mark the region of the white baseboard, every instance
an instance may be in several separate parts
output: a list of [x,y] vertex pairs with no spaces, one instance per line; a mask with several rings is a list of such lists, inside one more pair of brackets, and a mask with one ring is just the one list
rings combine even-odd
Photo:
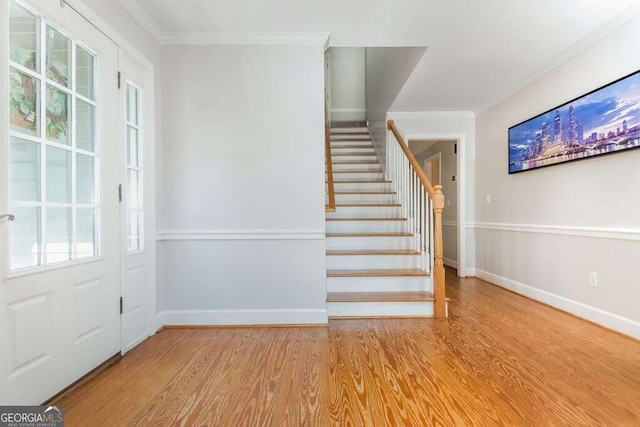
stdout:
[[458,267],[458,262],[455,260],[448,258],[444,257],[443,260],[444,265],[457,269]]
[[474,268],[466,268],[464,271],[464,276],[462,277],[476,277],[476,269]]
[[479,278],[504,288],[572,314],[634,338],[640,339],[640,322],[635,321],[561,296],[525,284],[514,280],[479,269],[475,269],[475,276]]
[[197,310],[163,311],[158,313],[156,329],[163,326],[180,325],[192,325],[197,326],[210,325],[214,326],[235,325],[263,325],[328,324],[328,314],[326,309],[256,309],[254,310]]

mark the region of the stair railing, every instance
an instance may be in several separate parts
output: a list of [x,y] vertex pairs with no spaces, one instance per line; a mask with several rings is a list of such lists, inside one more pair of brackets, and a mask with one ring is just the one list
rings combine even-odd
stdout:
[[325,207],[325,212],[335,212],[336,209],[335,194],[333,173],[332,162],[332,158],[330,142],[330,131],[327,112],[325,106],[325,151],[326,163],[327,189],[327,201]]
[[433,277],[434,299],[434,316],[439,319],[448,317],[445,290],[445,271],[443,261],[442,213],[444,206],[444,196],[440,185],[433,186],[411,152],[395,125],[393,120],[389,120],[386,128],[394,134],[397,145],[391,138],[387,138],[386,153],[386,167],[387,179],[392,180],[400,201],[403,217],[408,218],[409,230],[414,236],[414,248],[420,252],[421,266],[425,271],[430,271]]

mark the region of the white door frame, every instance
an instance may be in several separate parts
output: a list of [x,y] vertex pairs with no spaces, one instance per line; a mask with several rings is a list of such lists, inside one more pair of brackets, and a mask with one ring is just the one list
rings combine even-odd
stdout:
[[[423,165],[426,166],[427,164],[431,164],[433,160],[437,159],[439,162],[439,171],[438,181],[442,186],[442,167],[441,152],[439,152],[429,157],[424,160]],[[430,169],[431,179],[433,176],[433,170],[431,166],[430,165],[431,171]]]
[[467,256],[466,247],[467,249],[466,222],[466,173],[465,169],[466,159],[466,141],[465,134],[459,133],[442,133],[438,134],[404,134],[403,137],[408,145],[410,140],[454,140],[457,145],[456,168],[457,166],[457,186],[458,200],[457,223],[457,228],[458,246],[457,250],[458,260],[458,266],[457,273],[459,277],[466,277]]

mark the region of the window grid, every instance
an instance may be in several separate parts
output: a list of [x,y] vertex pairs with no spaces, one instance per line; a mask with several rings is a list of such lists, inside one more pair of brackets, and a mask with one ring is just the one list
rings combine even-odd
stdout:
[[[11,264],[10,270],[30,269],[60,262],[66,262],[78,259],[78,209],[92,210],[93,216],[93,254],[88,256],[100,256],[101,248],[99,235],[100,213],[98,184],[99,156],[99,148],[95,130],[95,122],[98,103],[77,92],[77,75],[76,61],[78,49],[82,49],[91,56],[92,92],[95,96],[95,74],[97,59],[95,54],[78,42],[50,24],[41,16],[26,8],[19,2],[14,4],[36,17],[37,22],[36,43],[36,60],[39,64],[34,71],[10,59],[9,68],[34,79],[38,82],[38,92],[34,103],[40,121],[35,136],[17,130],[9,129],[10,142],[13,138],[36,143],[39,151],[40,170],[39,175],[39,195],[36,201],[18,200],[10,193],[10,205],[16,208],[39,208],[36,233],[38,250],[34,265],[14,268]],[[69,202],[49,202],[48,159],[50,149],[62,150],[70,159],[70,173],[67,184]],[[55,31],[67,40],[68,81],[69,88],[49,78],[47,61],[48,47],[47,36],[51,31]],[[52,140],[47,131],[48,88],[52,88],[67,95],[66,112],[67,127],[66,132],[67,144]],[[50,211],[66,207],[68,214],[69,240],[61,245],[68,245],[66,258],[59,261],[53,261],[53,257],[61,255],[54,252],[50,255],[48,228]],[[78,99],[91,106],[93,112],[92,123],[92,134],[93,152],[77,148],[78,121],[77,114],[77,103]],[[92,159],[93,175],[91,176],[93,203],[79,203],[77,199],[78,187],[77,158],[79,154]]]
[[[127,196],[126,219],[127,229],[126,233],[128,254],[144,250],[143,183],[143,144],[142,139],[143,131],[141,113],[141,89],[131,81],[126,82],[126,95],[125,112],[127,151],[126,160],[127,168]],[[135,130],[135,142],[131,138],[131,130]],[[131,179],[132,171],[137,178],[134,184]],[[133,204],[134,196],[137,203]],[[134,149],[135,157],[131,154]],[[135,147],[130,146],[134,143]]]

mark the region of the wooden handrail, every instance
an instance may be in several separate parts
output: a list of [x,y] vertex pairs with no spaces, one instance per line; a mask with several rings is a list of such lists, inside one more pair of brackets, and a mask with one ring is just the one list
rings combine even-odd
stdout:
[[328,205],[325,206],[325,211],[330,212],[334,212],[336,208],[335,194],[333,173],[332,164],[332,157],[330,143],[330,132],[328,120],[328,115],[325,106],[325,145],[326,167],[326,171],[328,186]]
[[391,131],[394,135],[398,143],[405,154],[411,165],[416,172],[419,179],[429,195],[433,199],[436,193],[434,188],[426,176],[424,172],[415,158],[413,154],[409,149],[395,125],[393,120],[389,120],[387,123],[387,129]]
[[393,120],[387,121],[387,129],[393,133],[397,141],[425,190],[433,202],[434,222],[434,246],[433,250],[434,258],[433,276],[434,280],[434,316],[438,319],[447,318],[447,312],[446,303],[445,272],[443,258],[442,214],[445,203],[441,185],[433,186],[426,176],[395,125]]

